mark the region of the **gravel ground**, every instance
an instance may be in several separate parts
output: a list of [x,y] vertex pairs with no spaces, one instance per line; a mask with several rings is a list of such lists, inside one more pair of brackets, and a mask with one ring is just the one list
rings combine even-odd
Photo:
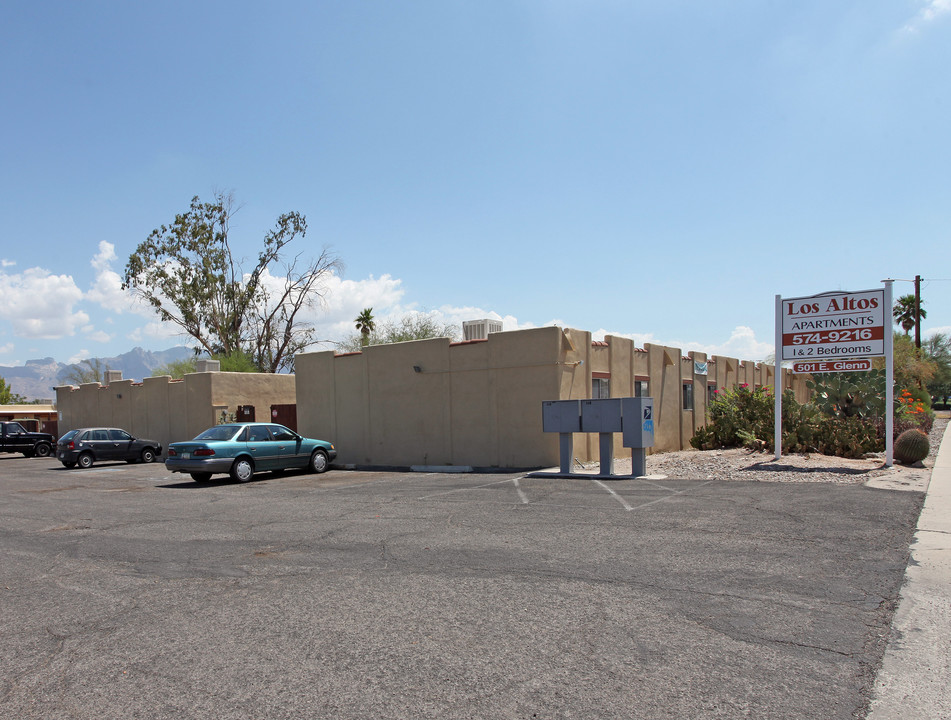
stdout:
[[[929,437],[931,449],[927,460],[912,466],[906,466],[896,463],[890,468],[884,467],[884,453],[864,459],[848,459],[817,454],[797,454],[785,455],[777,462],[772,452],[756,452],[743,449],[728,449],[705,451],[688,450],[650,455],[647,459],[648,475],[666,477],[771,482],[817,482],[843,484],[860,484],[889,489],[926,491],[939,446],[949,421],[946,417],[939,417],[935,421]],[[631,458],[620,458],[615,461],[614,475],[630,474]],[[584,472],[598,472],[598,462],[585,464]]]

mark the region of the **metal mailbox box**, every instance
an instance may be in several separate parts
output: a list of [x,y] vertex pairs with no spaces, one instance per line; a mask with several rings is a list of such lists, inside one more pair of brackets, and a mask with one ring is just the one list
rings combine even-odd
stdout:
[[602,399],[581,400],[581,432],[592,432],[605,433],[620,432],[622,428],[622,407],[620,398],[606,398]]
[[630,448],[648,448],[654,445],[653,397],[629,397],[621,399],[623,418],[623,439],[622,446]]
[[559,400],[555,401],[543,401],[542,405],[543,415],[543,432],[573,433],[581,431],[581,413],[580,400]]

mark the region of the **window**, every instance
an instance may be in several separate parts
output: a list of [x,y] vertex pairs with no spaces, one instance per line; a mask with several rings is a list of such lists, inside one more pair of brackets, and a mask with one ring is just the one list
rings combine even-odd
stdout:
[[266,426],[249,426],[249,435],[248,442],[269,442],[271,439],[270,434]]
[[636,380],[634,383],[634,397],[649,397],[649,382],[645,380]]
[[110,440],[115,441],[124,442],[131,441],[133,438],[126,432],[122,430],[116,429],[112,429],[108,431],[109,433]]
[[296,435],[288,429],[280,425],[275,425],[273,424],[268,426],[270,430],[272,437],[275,441],[292,441],[296,439]]
[[716,385],[711,383],[707,385],[707,399],[708,405],[712,403],[716,398],[717,393],[717,389]]
[[592,389],[591,398],[593,399],[610,398],[610,382],[609,378],[598,378],[596,377],[592,379]]
[[683,401],[682,406],[683,410],[694,410],[693,384],[690,382],[683,382],[682,389]]

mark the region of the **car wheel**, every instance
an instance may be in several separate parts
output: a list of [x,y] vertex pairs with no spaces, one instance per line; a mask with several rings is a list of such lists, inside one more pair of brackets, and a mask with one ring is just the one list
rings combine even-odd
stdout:
[[144,463],[151,463],[155,461],[155,451],[151,448],[143,448],[141,455],[141,461]]
[[93,465],[94,459],[91,453],[85,452],[80,454],[78,458],[78,463],[79,467],[86,469]]
[[51,453],[51,445],[44,443],[40,443],[35,446],[34,451],[34,456],[44,458],[49,456]]
[[63,462],[64,467],[68,469],[74,468],[77,464],[74,462]]
[[314,451],[310,459],[309,467],[312,472],[317,473],[323,473],[329,468],[329,460],[327,454],[322,450],[319,449]]
[[231,478],[235,481],[243,483],[247,482],[251,479],[254,472],[254,467],[251,459],[242,457],[235,460],[229,473]]
[[210,480],[212,474],[209,472],[193,472],[189,474],[195,482],[206,482]]

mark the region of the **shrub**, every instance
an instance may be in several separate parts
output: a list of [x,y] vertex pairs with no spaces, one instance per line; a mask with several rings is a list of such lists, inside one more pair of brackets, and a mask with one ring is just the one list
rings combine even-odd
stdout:
[[[761,387],[751,390],[746,384],[733,389],[719,390],[708,409],[708,422],[695,433],[690,442],[694,448],[705,450],[723,447],[747,447],[751,449],[774,449],[774,395],[768,387]],[[783,395],[783,446],[787,451],[800,451],[810,448],[813,434],[812,425],[817,411],[810,406],[799,405],[791,391],[787,390]]]

